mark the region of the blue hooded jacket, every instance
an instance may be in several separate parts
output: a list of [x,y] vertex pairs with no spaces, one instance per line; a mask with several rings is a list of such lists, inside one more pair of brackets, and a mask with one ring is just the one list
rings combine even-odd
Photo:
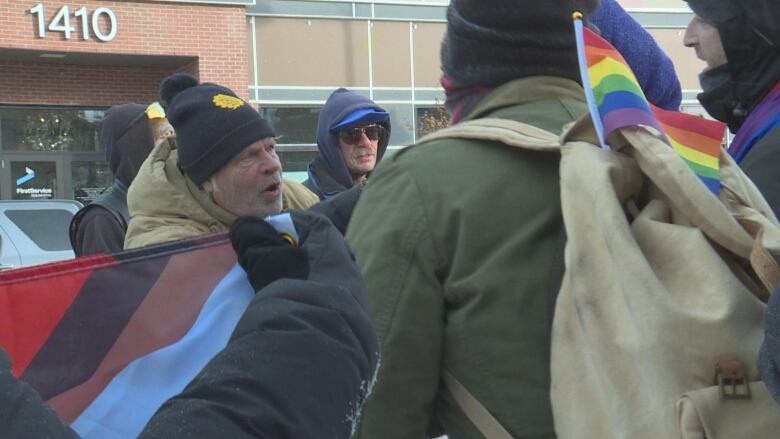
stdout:
[[[318,155],[308,166],[308,178],[303,184],[324,200],[353,187],[355,176],[348,169],[344,159],[336,136],[330,130],[349,115],[357,110],[364,109],[374,109],[385,113],[385,110],[364,96],[341,87],[331,94],[320,113],[317,130]],[[386,122],[378,122],[385,127],[385,135],[379,139],[376,162],[381,160],[388,146],[391,128],[389,118]]]
[[636,75],[641,87],[645,93],[648,100],[655,105],[661,108],[678,112],[682,97],[681,88],[673,63],[658,45],[651,35],[614,0],[602,0],[599,7],[591,16],[591,20],[598,28],[602,37],[611,43],[623,56]]

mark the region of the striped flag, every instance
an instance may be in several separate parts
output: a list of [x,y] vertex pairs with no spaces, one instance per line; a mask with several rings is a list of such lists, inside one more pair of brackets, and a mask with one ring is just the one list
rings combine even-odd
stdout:
[[691,115],[657,108],[648,102],[633,72],[621,54],[608,42],[584,26],[580,15],[575,13],[575,32],[577,40],[581,76],[589,108],[601,145],[608,149],[607,137],[616,130],[631,126],[642,125],[654,128],[662,137],[684,160],[704,184],[717,196],[720,191],[719,160],[722,140],[725,133],[725,124]]
[[[13,360],[13,374],[36,389],[61,418],[84,438],[119,438],[136,437],[163,402],[181,391],[226,344],[239,319],[254,295],[245,273],[239,265],[226,233],[222,233],[109,255],[101,255],[0,273],[0,344]],[[281,221],[297,239],[289,215],[280,215]]]
[[670,111],[651,106],[662,127],[662,132],[666,134],[668,142],[705,185],[717,196],[720,192],[720,182],[719,159],[726,126],[722,123],[679,112]]

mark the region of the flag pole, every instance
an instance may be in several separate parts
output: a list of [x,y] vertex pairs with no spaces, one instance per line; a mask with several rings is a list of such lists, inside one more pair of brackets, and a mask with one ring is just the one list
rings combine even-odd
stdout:
[[598,108],[595,103],[595,99],[591,85],[587,62],[587,57],[585,51],[583,14],[576,10],[572,15],[574,23],[576,41],[580,74],[588,108],[601,146],[608,151],[612,149],[606,142],[603,124],[599,116]]

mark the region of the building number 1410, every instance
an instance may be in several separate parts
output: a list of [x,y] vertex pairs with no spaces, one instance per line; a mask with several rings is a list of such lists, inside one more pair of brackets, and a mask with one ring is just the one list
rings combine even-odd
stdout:
[[[117,33],[117,17],[111,9],[103,7],[97,8],[91,15],[86,7],[82,7],[71,14],[80,21],[83,40],[90,40],[93,33],[97,39],[101,41],[106,42],[113,40]],[[62,6],[47,27],[45,21],[45,9],[43,4],[40,3],[28,11],[32,14],[37,17],[38,37],[43,38],[46,36],[46,30],[54,32],[63,32],[66,39],[70,39],[75,29],[71,22],[71,15],[69,6]],[[103,15],[107,22],[107,33],[103,32],[100,25]]]

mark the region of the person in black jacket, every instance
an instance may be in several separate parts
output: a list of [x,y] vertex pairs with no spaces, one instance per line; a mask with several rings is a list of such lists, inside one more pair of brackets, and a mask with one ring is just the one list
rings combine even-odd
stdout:
[[114,252],[123,250],[125,235],[130,219],[127,203],[127,190],[137,174],[140,167],[157,142],[150,117],[163,118],[162,108],[154,105],[148,107],[140,104],[130,103],[111,107],[107,112],[101,128],[100,141],[105,153],[106,161],[115,179],[113,185],[90,204],[81,209],[73,218],[70,225],[70,240],[76,256],[84,256],[104,252]]
[[[240,320],[227,344],[183,391],[163,404],[141,433],[141,438],[311,438],[348,438],[352,435],[364,402],[372,388],[379,362],[377,337],[366,312],[366,285],[343,238],[330,221],[320,215],[293,211],[292,216],[299,238],[299,244],[284,238],[264,220],[253,217],[239,218],[231,228],[230,237],[239,259],[257,293]],[[62,423],[31,387],[10,376],[10,363],[0,350],[0,399],[0,432],[16,438],[76,438],[76,434]]]
[[695,14],[686,31],[683,41],[685,45],[694,49],[698,57],[708,64],[699,76],[703,92],[697,96],[705,110],[714,118],[726,123],[735,135],[728,150],[743,171],[757,186],[776,214],[780,217],[780,173],[777,168],[780,157],[780,28],[777,24],[780,19],[780,3],[776,0],[686,0]]

